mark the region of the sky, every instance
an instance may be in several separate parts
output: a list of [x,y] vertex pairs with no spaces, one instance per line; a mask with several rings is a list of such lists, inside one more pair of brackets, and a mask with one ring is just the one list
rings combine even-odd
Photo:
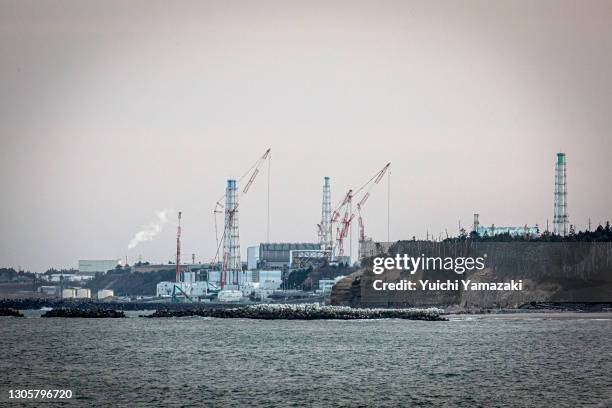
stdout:
[[[458,233],[458,225],[471,226],[473,212],[479,212],[482,225],[552,225],[555,154],[560,151],[567,153],[569,221],[579,229],[612,218],[612,114],[612,3],[608,1],[271,1],[52,1],[7,0],[0,2],[0,185],[3,195],[0,217],[0,265],[36,271],[77,266],[78,259],[120,259],[166,262],[175,258],[176,221],[173,216],[153,239],[127,249],[134,235],[166,208],[183,211],[183,255],[210,262],[216,251],[213,209],[229,178],[241,176],[270,146],[270,241],[275,242],[315,242],[320,219],[323,176],[331,176],[332,202],[337,204],[348,188],[359,186],[390,161],[393,175],[376,186],[363,212],[366,234],[381,242],[387,239],[387,192],[390,188],[390,240]],[[266,240],[267,174],[263,169],[249,192],[241,198],[239,219],[242,250]]]

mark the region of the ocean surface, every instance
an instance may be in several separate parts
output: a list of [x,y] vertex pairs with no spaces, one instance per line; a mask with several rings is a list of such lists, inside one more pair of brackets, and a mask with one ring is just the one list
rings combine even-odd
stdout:
[[71,389],[74,398],[61,404],[71,406],[197,406],[236,407],[242,406],[391,407],[612,407],[612,314],[530,314],[451,317],[450,322],[431,322],[395,320],[343,321],[265,321],[197,318],[153,319],[136,318],[138,312],[125,319],[39,319],[40,312],[29,312],[26,319],[0,317],[0,406],[35,406],[40,404],[8,400],[8,389]]

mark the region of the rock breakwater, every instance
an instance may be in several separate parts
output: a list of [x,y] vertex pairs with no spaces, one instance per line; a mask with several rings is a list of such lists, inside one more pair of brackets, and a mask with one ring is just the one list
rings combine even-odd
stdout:
[[356,308],[337,306],[321,306],[317,304],[264,304],[260,305],[251,305],[237,308],[221,309],[166,310],[158,310],[154,313],[145,317],[153,318],[168,317],[182,317],[195,316],[221,318],[238,318],[271,320],[275,319],[296,320],[312,320],[329,319],[343,320],[366,319],[385,319],[389,318],[400,319],[434,321],[443,321],[447,320],[442,309],[434,308],[416,309],[418,308],[402,309]]
[[41,317],[45,318],[53,317],[76,318],[121,318],[125,317],[124,312],[120,311],[101,309],[87,309],[72,308],[68,309],[53,309],[48,311],[44,313]]
[[0,308],[0,316],[13,317],[24,317],[24,315],[22,314],[17,310],[12,309],[8,308]]

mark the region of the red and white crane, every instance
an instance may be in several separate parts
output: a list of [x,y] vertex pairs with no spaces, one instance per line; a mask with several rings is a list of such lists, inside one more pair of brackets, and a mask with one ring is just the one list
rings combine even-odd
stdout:
[[[381,181],[390,168],[391,163],[387,163],[384,167],[359,188],[355,190],[350,189],[346,194],[343,200],[334,211],[332,215],[332,223],[338,223],[336,241],[335,254],[338,258],[344,255],[344,241],[350,231],[350,225],[355,216],[352,207],[352,200],[358,196],[359,200],[356,206],[359,228],[359,242],[365,241],[365,232],[363,219],[361,211],[365,203],[371,195],[371,189]],[[340,218],[343,212],[344,216]]]

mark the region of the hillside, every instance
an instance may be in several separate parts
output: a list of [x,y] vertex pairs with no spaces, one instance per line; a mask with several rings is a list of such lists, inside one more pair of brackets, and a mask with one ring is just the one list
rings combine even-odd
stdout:
[[[529,302],[612,302],[612,242],[481,242],[468,240],[460,242],[423,242],[401,241],[393,245],[386,256],[405,255],[414,256],[451,257],[486,256],[486,267],[482,270],[458,274],[452,271],[419,271],[412,276],[409,272],[391,269],[378,276],[373,273],[371,263],[364,262],[364,267],[336,284],[332,292],[331,303],[337,305],[366,306],[393,306],[456,305],[471,307],[516,307]],[[397,282],[403,279],[418,282],[421,278],[432,281],[441,280],[469,279],[473,282],[508,282],[512,280],[523,280],[524,289],[520,291],[483,291],[477,292],[460,290],[432,291],[375,291],[372,287],[374,281],[381,279],[385,282]]]
[[137,296],[139,295],[152,296],[156,294],[156,284],[163,281],[173,281],[175,278],[175,269],[169,269],[161,271],[144,273],[135,272],[122,274],[110,273],[97,276],[87,283],[86,287],[90,288],[93,294],[101,289],[113,289],[116,296]]

